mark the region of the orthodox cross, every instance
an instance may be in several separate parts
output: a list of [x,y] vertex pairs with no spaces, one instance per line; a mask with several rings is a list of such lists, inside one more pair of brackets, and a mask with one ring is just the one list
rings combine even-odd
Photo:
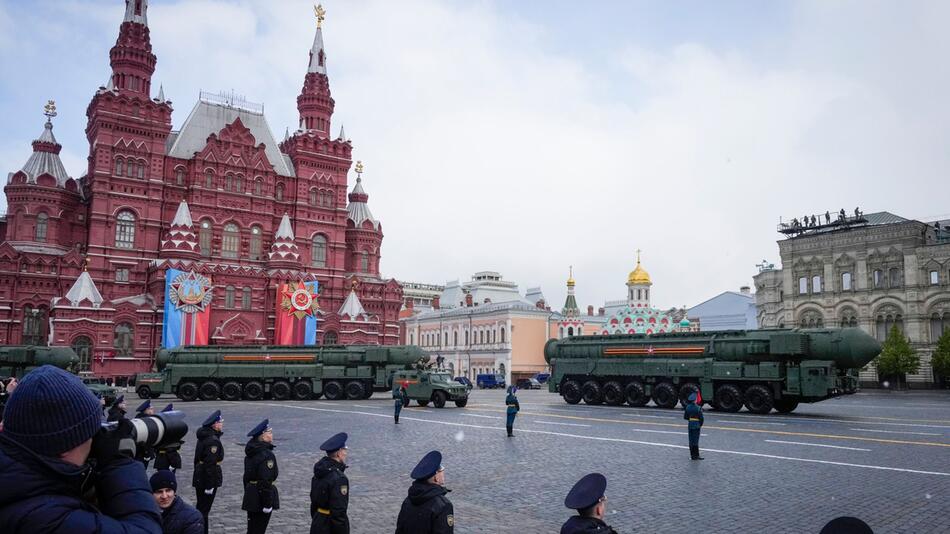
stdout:
[[48,117],[48,122],[57,115],[55,101],[53,100],[49,100],[44,107],[44,115]]
[[640,259],[641,249],[638,249],[636,250],[637,254],[637,261],[638,265],[640,263]]
[[326,11],[322,6],[322,4],[317,4],[319,5],[314,6],[314,12],[317,19],[317,29],[321,28],[322,23],[325,19]]
[[355,167],[355,172],[356,172],[358,176],[357,180],[361,180],[361,175],[363,172],[364,168],[363,164],[361,160],[357,160]]

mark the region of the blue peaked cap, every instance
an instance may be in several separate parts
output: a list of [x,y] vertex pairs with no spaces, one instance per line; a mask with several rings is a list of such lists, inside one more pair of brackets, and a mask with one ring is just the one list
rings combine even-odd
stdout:
[[247,435],[249,437],[255,438],[263,433],[270,428],[268,419],[265,419],[250,431]]
[[141,413],[150,408],[151,406],[150,400],[147,400],[141,404],[136,410],[137,413]]
[[162,413],[169,412],[174,410],[173,403],[171,403],[161,410]]
[[696,393],[691,393],[688,397],[688,402],[696,402],[697,398],[697,397]]
[[424,480],[432,477],[441,469],[442,455],[439,451],[434,450],[426,454],[415,467],[412,471],[410,477],[415,480]]
[[124,395],[121,395],[114,399],[113,406],[117,406],[123,402],[124,402]]
[[221,410],[217,410],[211,414],[202,424],[203,427],[210,427],[221,419]]
[[330,453],[345,447],[348,436],[344,431],[340,433],[336,434],[328,439],[320,446],[320,450]]
[[566,497],[564,503],[566,507],[571,509],[582,510],[590,507],[597,503],[604,495],[607,482],[605,476],[599,473],[590,473],[579,480],[572,488]]

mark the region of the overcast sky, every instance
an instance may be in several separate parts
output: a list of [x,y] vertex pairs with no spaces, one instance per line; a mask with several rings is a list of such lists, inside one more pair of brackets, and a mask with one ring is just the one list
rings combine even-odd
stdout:
[[[493,269],[525,288],[540,285],[555,308],[563,304],[568,265],[574,265],[580,307],[626,296],[624,284],[639,248],[654,282],[653,301],[659,307],[694,305],[723,291],[749,284],[761,259],[778,262],[777,219],[859,206],[866,212],[885,210],[910,218],[949,217],[950,123],[950,2],[858,1],[775,2],[381,1],[327,0],[324,32],[331,89],[336,102],[334,136],[342,123],[366,169],[364,183],[372,212],[384,225],[382,274],[403,280],[438,283]],[[297,122],[295,99],[302,85],[315,24],[309,0],[151,0],[147,18],[158,63],[152,84],[174,102],[174,128],[180,127],[201,91],[232,90],[262,104],[276,138]],[[57,100],[55,131],[69,175],[80,177],[86,169],[85,107],[110,74],[108,52],[115,41],[125,6],[121,0],[32,2],[1,0],[0,13],[0,164],[5,172],[19,170],[30,154],[30,143],[42,130],[44,102]]]

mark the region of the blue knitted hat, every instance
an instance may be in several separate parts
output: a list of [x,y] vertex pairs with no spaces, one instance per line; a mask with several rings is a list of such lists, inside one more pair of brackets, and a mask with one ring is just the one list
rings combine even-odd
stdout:
[[101,427],[101,410],[99,401],[85,386],[77,376],[56,367],[44,365],[28,373],[20,383],[6,404],[3,420],[3,434],[40,455],[57,456],[81,444],[95,435]]
[[150,479],[150,485],[153,493],[167,488],[177,492],[177,481],[173,472],[167,469],[163,469],[155,472]]

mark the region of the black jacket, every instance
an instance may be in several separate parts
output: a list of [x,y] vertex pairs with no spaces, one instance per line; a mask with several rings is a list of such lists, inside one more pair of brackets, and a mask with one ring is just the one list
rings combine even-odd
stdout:
[[107,422],[114,422],[118,421],[126,416],[126,411],[122,409],[117,406],[113,406],[108,409],[108,413]]
[[224,450],[220,438],[222,434],[209,427],[201,427],[196,431],[197,443],[195,452],[192,486],[201,490],[219,487],[223,484],[222,470],[220,465],[224,457]]
[[179,470],[182,466],[182,461],[180,453],[180,446],[185,442],[177,442],[165,447],[156,449],[155,452],[155,461],[154,466],[155,470],[169,469],[173,468]]
[[279,508],[279,497],[278,490],[274,483],[278,476],[278,468],[276,458],[273,453],[274,445],[252,438],[247,444],[245,450],[246,456],[244,461],[245,465],[243,479],[245,489],[242,504],[242,509],[251,512],[262,512],[264,508],[271,508],[275,510]]
[[454,522],[453,505],[445,496],[450,490],[438,485],[418,480],[413,482],[403,503],[397,521],[396,534],[451,534],[454,530]]
[[[53,533],[58,534],[86,533],[95,534],[162,534],[160,511],[154,499],[144,470],[141,464],[129,458],[114,461],[94,472],[89,465],[75,466],[54,458],[38,455],[0,433],[0,532],[7,534]],[[84,498],[84,493],[94,484],[98,507]]]
[[569,518],[563,525],[559,534],[616,534],[615,530],[599,519],[576,515]]
[[204,534],[204,518],[198,510],[189,504],[185,503],[179,496],[176,496],[171,506],[162,511],[163,534]]
[[347,466],[329,457],[324,457],[315,464],[310,493],[312,522],[310,534],[349,534],[350,528],[347,512],[348,505],[349,487],[348,479],[343,473]]

